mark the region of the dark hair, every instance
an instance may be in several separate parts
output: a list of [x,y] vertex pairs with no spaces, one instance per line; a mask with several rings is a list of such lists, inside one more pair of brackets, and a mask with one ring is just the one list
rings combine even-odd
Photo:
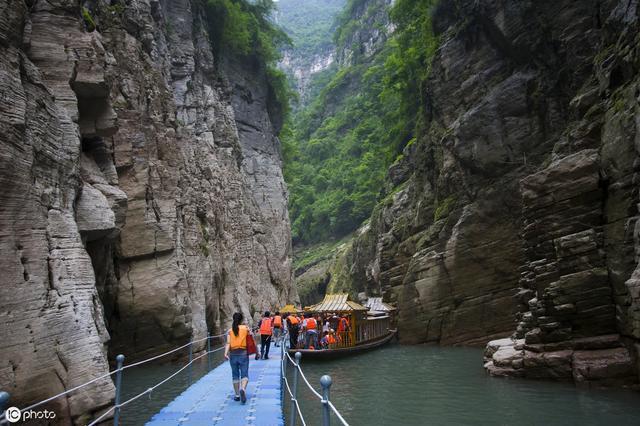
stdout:
[[239,312],[235,312],[237,313],[234,313],[232,318],[233,318],[232,328],[233,332],[236,336],[239,336],[239,324],[242,322],[243,318],[243,314]]
[[270,312],[269,311],[265,311],[264,316],[264,317],[268,317],[270,316]]
[[275,315],[279,315],[280,313],[281,312],[277,311],[276,310]]

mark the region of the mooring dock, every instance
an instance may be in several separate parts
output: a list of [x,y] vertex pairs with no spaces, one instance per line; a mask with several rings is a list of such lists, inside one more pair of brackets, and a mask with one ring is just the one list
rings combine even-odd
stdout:
[[234,393],[231,382],[231,369],[228,362],[223,363],[192,385],[154,416],[145,424],[155,426],[180,425],[210,425],[238,426],[242,425],[277,426],[284,425],[282,405],[281,372],[281,347],[271,346],[269,360],[255,360],[250,356],[249,381],[247,392],[247,401],[245,405],[233,400]]

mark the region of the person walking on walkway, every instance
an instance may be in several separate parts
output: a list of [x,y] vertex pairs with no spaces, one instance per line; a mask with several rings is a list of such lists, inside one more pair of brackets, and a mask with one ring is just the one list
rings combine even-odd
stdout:
[[276,311],[274,316],[272,320],[273,328],[273,338],[275,342],[275,346],[278,347],[279,345],[279,340],[282,333],[282,329],[283,323],[282,318],[279,311]]
[[[263,359],[269,359],[268,355],[272,336],[273,332],[273,320],[270,316],[270,312],[266,311],[263,317],[258,324],[259,330],[261,336],[261,340],[260,357]],[[256,353],[256,359],[259,359],[258,355]]]
[[227,342],[225,346],[224,357],[230,362],[232,374],[233,387],[235,395],[233,400],[237,401],[240,400],[243,404],[246,403],[246,390],[248,383],[248,378],[249,358],[247,350],[247,337],[250,331],[246,325],[242,325],[243,317],[242,313],[237,312],[233,314],[233,320],[231,329],[227,332]]

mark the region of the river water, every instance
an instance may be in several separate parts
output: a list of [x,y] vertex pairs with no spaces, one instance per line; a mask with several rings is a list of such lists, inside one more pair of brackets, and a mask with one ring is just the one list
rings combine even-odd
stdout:
[[[319,390],[319,379],[324,373],[332,376],[331,400],[351,425],[604,425],[610,426],[640,425],[640,393],[622,390],[583,390],[566,383],[494,378],[488,377],[482,368],[482,353],[480,349],[427,346],[390,345],[368,353],[333,361],[302,360],[303,370],[311,383]],[[125,408],[122,417],[124,425],[141,425],[189,385],[186,372],[154,391],[150,399],[146,395]],[[176,366],[165,365],[130,369],[124,379],[124,400],[147,388],[176,370]],[[319,425],[321,417],[320,404],[300,380],[299,399],[308,425]],[[196,365],[192,373],[193,381],[206,372],[206,361]],[[213,366],[221,362],[221,355],[216,353]],[[332,425],[339,424],[332,416]],[[230,381],[220,385],[230,386]]]
[[[331,398],[334,404],[351,425],[603,425],[640,425],[640,393],[621,390],[578,390],[571,384],[539,381],[492,378],[487,376],[482,367],[482,351],[475,348],[391,345],[362,355],[326,363],[302,361],[303,369],[310,382],[320,389],[319,378],[324,373],[332,376]],[[320,405],[309,392],[305,392],[302,399],[303,411],[310,420],[309,424],[319,424]]]

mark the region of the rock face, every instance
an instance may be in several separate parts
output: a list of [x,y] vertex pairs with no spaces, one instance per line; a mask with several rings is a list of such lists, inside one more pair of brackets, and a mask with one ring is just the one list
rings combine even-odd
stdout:
[[620,335],[615,334],[569,340],[554,344],[527,344],[525,339],[514,340],[507,338],[489,342],[484,353],[485,369],[494,376],[542,379],[574,380],[579,386],[598,387],[617,385],[632,386],[637,383],[636,368],[633,358]]
[[[638,260],[638,129],[639,11],[637,1],[440,1],[433,16],[433,27],[442,39],[423,92],[425,118],[416,143],[406,146],[403,159],[389,171],[387,196],[375,209],[368,228],[354,240],[346,269],[352,291],[383,292],[385,300],[398,303],[400,337],[404,342],[479,345],[514,332],[517,341],[489,355],[487,369],[494,374],[560,378],[601,384],[638,382],[637,354],[640,340]],[[588,345],[580,339],[594,339]]]
[[[0,267],[6,276],[0,289],[0,389],[11,392],[13,405],[24,406],[105,373],[114,354],[123,353],[130,360],[223,330],[238,309],[250,318],[257,311],[298,299],[292,281],[286,187],[283,182],[277,132],[281,121],[263,70],[234,63],[231,58],[214,58],[199,1],[137,0],[113,6],[108,2],[34,1],[29,8],[22,1],[0,0],[0,131],[1,137]],[[82,423],[113,399],[113,384],[108,378],[81,392],[51,403],[60,418]]]
[[384,44],[393,28],[390,23],[388,11],[393,2],[392,0],[365,0],[367,1],[349,2],[347,11],[351,25],[350,27],[343,30],[343,33],[339,34],[340,39],[339,44],[344,47],[337,50],[336,55],[336,61],[343,67],[362,61],[376,53]]
[[303,101],[308,100],[308,90],[314,75],[330,68],[335,62],[335,49],[331,47],[327,48],[315,55],[309,60],[302,64],[294,54],[289,51],[285,51],[282,59],[279,65],[282,69],[286,70],[293,78],[295,82],[295,86]]

